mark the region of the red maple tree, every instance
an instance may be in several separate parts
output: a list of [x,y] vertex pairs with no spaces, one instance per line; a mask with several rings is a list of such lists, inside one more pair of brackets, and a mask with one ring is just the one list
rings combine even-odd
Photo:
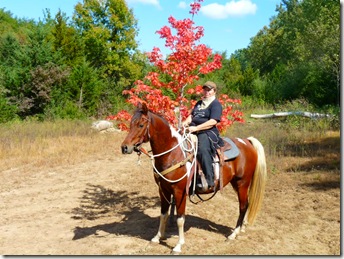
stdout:
[[[181,121],[185,119],[196,102],[195,97],[199,97],[202,91],[202,85],[195,85],[201,74],[207,74],[222,67],[222,56],[218,54],[212,54],[212,50],[203,44],[196,44],[204,35],[204,31],[202,26],[195,26],[192,19],[177,20],[171,16],[167,19],[171,27],[165,26],[156,32],[165,40],[165,46],[171,50],[171,54],[164,59],[160,49],[155,46],[151,52],[147,53],[149,60],[155,67],[154,72],[149,72],[143,80],[137,80],[134,84],[136,86],[129,90],[124,90],[122,94],[129,95],[127,101],[135,106],[139,102],[145,102],[150,110],[165,117],[169,122],[177,128],[181,126]],[[226,95],[220,94],[218,98],[223,107],[223,113],[221,121],[218,125],[219,130],[223,132],[236,121],[243,122],[243,114],[238,111],[233,111],[232,105],[241,103],[240,99],[231,99]],[[108,116],[107,119],[116,120],[119,128],[123,130],[128,130],[128,126],[131,116],[128,112],[123,110],[116,115]],[[191,8],[190,13],[193,17],[200,9],[202,0],[195,0],[190,6]],[[172,34],[172,29],[177,33]]]

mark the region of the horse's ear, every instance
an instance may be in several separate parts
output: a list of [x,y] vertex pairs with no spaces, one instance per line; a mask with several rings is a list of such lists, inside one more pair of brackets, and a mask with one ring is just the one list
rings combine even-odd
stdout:
[[141,114],[147,115],[148,111],[148,107],[147,107],[146,103],[142,102],[144,103],[138,102],[137,105],[137,109],[141,112],[143,113]]
[[147,115],[148,111],[148,107],[147,107],[146,103],[142,103],[142,111],[144,115]]

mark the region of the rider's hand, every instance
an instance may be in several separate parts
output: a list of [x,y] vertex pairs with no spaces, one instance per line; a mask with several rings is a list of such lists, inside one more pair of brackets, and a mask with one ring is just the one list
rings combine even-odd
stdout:
[[185,121],[183,123],[182,121],[182,125],[185,129],[186,128],[190,125]]
[[195,132],[197,131],[197,127],[195,126],[190,126],[188,129],[190,133]]

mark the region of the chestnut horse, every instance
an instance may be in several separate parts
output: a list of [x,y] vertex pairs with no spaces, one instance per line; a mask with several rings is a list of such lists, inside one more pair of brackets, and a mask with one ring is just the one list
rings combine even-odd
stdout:
[[[174,198],[177,215],[177,222],[179,237],[178,243],[173,249],[172,253],[180,253],[182,245],[185,243],[184,234],[185,211],[186,207],[186,200],[190,183],[190,165],[185,161],[190,159],[183,143],[183,136],[176,130],[162,117],[148,110],[146,104],[139,103],[130,123],[130,131],[121,145],[122,154],[130,154],[134,151],[141,152],[141,144],[149,141],[151,147],[155,180],[159,188],[159,192],[161,203],[160,225],[157,234],[152,238],[151,242],[157,243],[164,238],[167,221],[172,197]],[[253,137],[245,139],[232,139],[240,151],[240,154],[235,158],[224,163],[222,169],[222,186],[226,186],[229,182],[238,194],[239,206],[239,216],[237,222],[236,227],[227,239],[234,239],[239,232],[244,230],[244,221],[252,224],[261,205],[267,177],[265,155],[263,147],[259,141]]]

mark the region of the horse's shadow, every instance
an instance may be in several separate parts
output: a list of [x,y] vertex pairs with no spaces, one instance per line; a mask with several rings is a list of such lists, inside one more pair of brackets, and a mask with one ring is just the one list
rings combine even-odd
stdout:
[[[101,237],[107,234],[123,235],[137,237],[141,238],[145,240],[150,240],[157,232],[159,224],[159,215],[152,217],[144,213],[144,209],[155,208],[160,208],[160,202],[158,197],[148,197],[139,195],[139,192],[132,192],[120,191],[116,192],[99,185],[93,185],[89,184],[80,200],[80,206],[72,210],[72,218],[78,220],[94,220],[107,217],[111,222],[111,215],[121,219],[114,222],[104,224],[100,224],[89,227],[84,227],[76,226],[74,229],[74,235],[73,240],[85,238],[92,235]],[[186,222],[184,228],[186,233],[190,228],[195,227],[209,231],[226,235],[232,231],[231,228],[191,215],[186,215]],[[166,232],[166,238],[178,234],[177,227],[174,221],[168,225]],[[203,205],[205,210],[207,208]]]

